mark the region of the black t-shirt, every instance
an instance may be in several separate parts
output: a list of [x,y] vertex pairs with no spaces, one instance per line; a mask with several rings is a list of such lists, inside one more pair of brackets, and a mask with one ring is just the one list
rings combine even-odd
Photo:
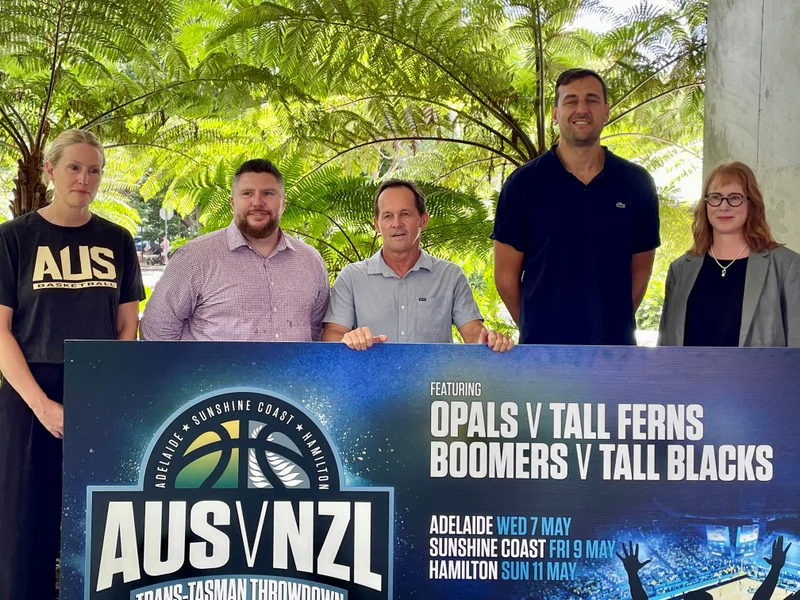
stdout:
[[554,147],[540,157],[518,168],[506,181],[499,197],[492,238],[524,253],[520,324],[520,342],[534,344],[584,344],[617,345],[635,344],[631,265],[632,255],[655,249],[660,243],[657,193],[653,180],[643,168],[619,157],[607,150],[603,170],[587,185],[566,170],[557,155]]
[[[726,274],[722,278],[722,270],[707,252],[687,301],[684,340],[684,346],[729,347],[738,347],[739,341],[748,258],[739,259],[726,269]],[[724,267],[728,265],[730,261],[721,261]]]
[[49,363],[64,363],[63,344],[66,339],[115,339],[117,312],[120,304],[144,299],[144,291],[134,243],[131,235],[123,228],[95,215],[85,225],[78,227],[63,227],[50,223],[35,211],[0,225],[0,304],[14,309],[12,331],[28,362]]

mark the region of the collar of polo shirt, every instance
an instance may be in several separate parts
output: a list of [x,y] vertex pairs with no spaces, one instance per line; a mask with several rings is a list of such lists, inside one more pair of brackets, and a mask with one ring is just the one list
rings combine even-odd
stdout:
[[[397,275],[384,261],[381,250],[380,250],[367,260],[367,274],[372,275],[381,274],[385,277],[397,277]],[[420,256],[409,272],[417,271],[422,268],[428,271],[432,271],[432,257],[420,247]]]
[[[603,169],[598,174],[594,180],[602,179],[614,173],[619,168],[619,161],[617,156],[610,152],[606,146],[601,146],[605,152],[605,156]],[[558,173],[563,177],[573,177],[572,173],[567,170],[556,152],[557,144],[551,146],[550,152],[544,154],[543,157],[549,157],[551,161],[551,165],[556,168]]]

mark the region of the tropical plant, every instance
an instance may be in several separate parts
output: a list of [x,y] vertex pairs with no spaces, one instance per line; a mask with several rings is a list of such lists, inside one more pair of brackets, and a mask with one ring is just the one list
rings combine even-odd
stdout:
[[[566,68],[585,65],[597,69],[607,81],[612,114],[602,140],[620,154],[654,169],[686,170],[682,157],[698,158],[702,129],[706,5],[698,0],[674,0],[667,10],[644,3],[617,19],[600,0],[403,0],[286,0],[218,2],[214,0],[91,3],[68,0],[0,0],[0,183],[11,168],[16,175],[11,213],[33,210],[46,201],[39,179],[42,152],[48,137],[70,126],[96,130],[109,148],[109,166],[97,205],[131,228],[136,217],[124,207],[135,190],[146,200],[172,207],[183,217],[194,214],[206,231],[228,225],[231,176],[239,163],[255,156],[273,157],[285,173],[289,195],[285,227],[319,248],[334,274],[346,263],[368,256],[378,244],[371,226],[371,195],[381,178],[399,175],[426,182],[433,218],[424,242],[434,251],[465,266],[488,313],[504,318],[488,274],[490,218],[499,187],[513,168],[540,155],[559,138],[549,119],[555,75]],[[610,30],[600,35],[572,25],[584,13],[609,18]],[[671,199],[661,209],[665,229],[682,226],[680,209]],[[658,308],[657,285],[645,304]],[[658,261],[655,282],[664,268]]]
[[[287,192],[287,206],[281,221],[282,229],[316,247],[322,255],[333,277],[347,264],[367,258],[379,249],[381,241],[373,226],[374,195],[380,182],[369,176],[345,174],[341,168],[330,167],[307,173],[302,156],[294,155],[277,161],[285,181]],[[433,184],[420,182],[427,197],[427,209],[431,217],[421,244],[426,250],[438,256],[457,257],[464,262],[476,257],[485,258],[490,252],[491,221],[487,204],[474,195]],[[228,226],[231,220],[230,187],[234,172],[240,161],[238,157],[221,160],[214,172],[199,174],[196,180],[184,179],[181,185],[187,204],[196,205],[205,232]]]
[[288,77],[314,83],[322,101],[289,108],[294,134],[321,149],[319,156],[326,162],[366,147],[382,145],[390,155],[396,142],[418,149],[426,141],[461,149],[455,167],[482,164],[483,171],[499,164],[514,167],[540,155],[557,139],[557,133],[548,123],[555,76],[564,69],[582,64],[596,67],[607,79],[612,110],[606,134],[629,154],[641,153],[666,159],[659,151],[687,149],[683,141],[697,142],[702,120],[702,94],[705,40],[702,18],[682,4],[663,12],[645,3],[618,21],[608,34],[599,35],[569,27],[583,11],[604,11],[598,0],[477,1],[457,4],[447,0],[410,0],[402,3],[379,0],[277,0],[242,8],[210,39],[212,48],[247,35],[251,44],[274,56],[284,56],[280,71]]
[[[210,0],[180,3],[173,0],[88,2],[68,0],[0,0],[0,164],[16,171],[10,213],[17,215],[39,208],[48,202],[41,179],[43,154],[48,140],[64,129],[75,127],[96,131],[109,151],[114,185],[103,185],[97,208],[126,221],[134,215],[120,204],[120,191],[129,191],[144,172],[196,161],[191,155],[196,145],[215,146],[217,155],[225,149],[225,136],[198,123],[241,112],[266,100],[301,96],[274,71],[243,65],[228,51],[204,53],[200,42],[226,13],[226,6]],[[114,168],[115,148],[139,148],[118,159],[126,165]]]
[[[144,202],[140,195],[136,192],[129,195],[130,207],[137,211],[141,219],[138,232],[142,239],[152,244],[160,241],[165,232],[165,223],[161,216],[163,194]],[[195,237],[199,228],[196,217],[196,210],[182,218],[174,214],[167,222],[166,233],[171,242],[186,236]]]
[[637,325],[638,329],[653,330],[658,328],[664,297],[667,272],[670,263],[687,251],[691,245],[692,239],[691,227],[692,216],[689,204],[680,200],[674,186],[661,191],[660,197],[661,245],[657,251],[652,275],[647,292],[637,313]]

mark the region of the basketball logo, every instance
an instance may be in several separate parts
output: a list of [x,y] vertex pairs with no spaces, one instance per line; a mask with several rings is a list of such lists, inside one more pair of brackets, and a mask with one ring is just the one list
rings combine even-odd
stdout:
[[173,420],[156,443],[147,468],[147,479],[161,489],[328,489],[332,481],[338,482],[338,472],[331,448],[324,435],[315,423],[292,405],[276,397],[256,392],[236,392],[217,395],[193,406]]
[[90,488],[91,517],[86,537],[90,560],[88,598],[162,598],[210,598],[209,591],[240,589],[259,590],[258,598],[277,590],[302,590],[304,598],[350,597],[354,600],[392,600],[392,490],[388,488],[351,488],[343,485],[337,453],[314,416],[295,403],[266,392],[254,390],[222,390],[199,399],[173,414],[155,435],[146,453],[138,487]]
[[[270,468],[284,487],[291,488],[305,489],[310,487],[308,475],[292,460],[291,451],[296,455],[300,453],[295,444],[284,434],[278,432],[267,435],[267,441],[275,443],[288,449],[286,453],[273,452],[266,450],[262,451]],[[250,447],[248,458],[248,468],[249,484],[257,488],[264,488],[273,487],[269,479],[265,476],[258,458],[258,451]],[[251,434],[251,438],[258,439],[258,435],[265,425],[260,423]]]

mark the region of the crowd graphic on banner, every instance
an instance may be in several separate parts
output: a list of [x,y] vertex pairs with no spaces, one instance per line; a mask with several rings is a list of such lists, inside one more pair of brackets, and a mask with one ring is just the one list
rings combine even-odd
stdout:
[[[771,555],[764,560],[770,565],[769,571],[762,577],[763,568],[759,565],[748,565],[744,571],[740,570],[745,565],[725,564],[731,560],[724,561],[712,560],[713,579],[720,585],[726,578],[735,581],[739,592],[745,590],[749,596],[750,588],[758,578],[764,581],[756,588],[752,596],[752,600],[770,600],[778,585],[791,543],[784,547],[784,536],[779,536],[771,543]],[[650,563],[651,559],[641,561],[639,557],[639,545],[630,541],[627,547],[622,543],[622,552],[617,555],[622,562],[627,573],[631,600],[649,600],[641,580],[638,572]],[[713,595],[707,590],[699,589],[688,592],[683,596],[684,600],[696,600],[713,599]],[[788,577],[783,580],[784,586],[797,585],[797,579]],[[687,584],[697,586],[707,582],[694,582],[688,581],[680,582],[684,588]],[[685,560],[678,556],[672,565],[685,564]],[[647,575],[655,579],[668,573],[661,572]],[[787,596],[787,598],[794,599],[800,598],[800,592]],[[683,547],[678,551],[691,552],[690,548]],[[670,585],[660,587],[669,593]],[[681,589],[672,584],[673,589]],[[712,584],[706,587],[718,587]]]
[[[92,135],[69,130],[56,139],[46,157],[44,182],[55,186],[51,205],[0,226],[0,370],[3,374],[0,455],[28,455],[27,461],[0,470],[0,488],[20,490],[0,498],[0,539],[11,540],[0,553],[0,600],[13,590],[25,597],[29,586],[49,588],[54,577],[32,538],[51,549],[57,545],[58,527],[39,523],[42,531],[31,537],[20,524],[34,522],[38,513],[57,514],[59,486],[56,480],[40,491],[29,475],[40,459],[57,465],[64,423],[60,394],[65,338],[132,339],[137,335],[137,305],[144,293],[132,236],[89,212],[106,164],[101,143]],[[634,345],[635,311],[645,293],[659,239],[658,200],[651,176],[600,145],[599,139],[610,112],[605,84],[597,72],[572,68],[557,79],[553,120],[560,130],[560,143],[510,176],[501,191],[494,228],[496,281],[499,293],[520,330],[520,343]],[[463,339],[504,353],[513,345],[508,336],[486,329],[471,306],[459,272],[422,253],[419,243],[427,212],[377,197],[375,227],[394,259],[365,274],[405,282],[448,267],[456,284],[439,298],[439,275],[405,304],[375,303],[384,332],[333,311],[325,265],[317,250],[279,230],[285,199],[281,174],[267,159],[254,159],[236,173],[231,198],[235,218],[228,228],[188,243],[174,254],[144,313],[141,330],[143,340],[183,340],[319,341],[326,329],[350,347],[364,350],[376,342],[403,342],[410,331],[421,333],[414,341],[429,342],[425,335],[458,326]],[[694,247],[670,267],[660,332],[661,345],[730,346],[800,346],[800,256],[775,242],[766,221],[763,200],[751,169],[742,163],[729,163],[711,171],[694,214]],[[33,451],[21,450],[20,424],[29,423],[35,430]],[[566,266],[583,265],[579,278],[563,278]],[[387,211],[387,223],[379,224],[381,201],[400,208]],[[351,290],[349,311],[359,312],[359,292]],[[412,182],[398,182],[401,193],[417,191]]]

